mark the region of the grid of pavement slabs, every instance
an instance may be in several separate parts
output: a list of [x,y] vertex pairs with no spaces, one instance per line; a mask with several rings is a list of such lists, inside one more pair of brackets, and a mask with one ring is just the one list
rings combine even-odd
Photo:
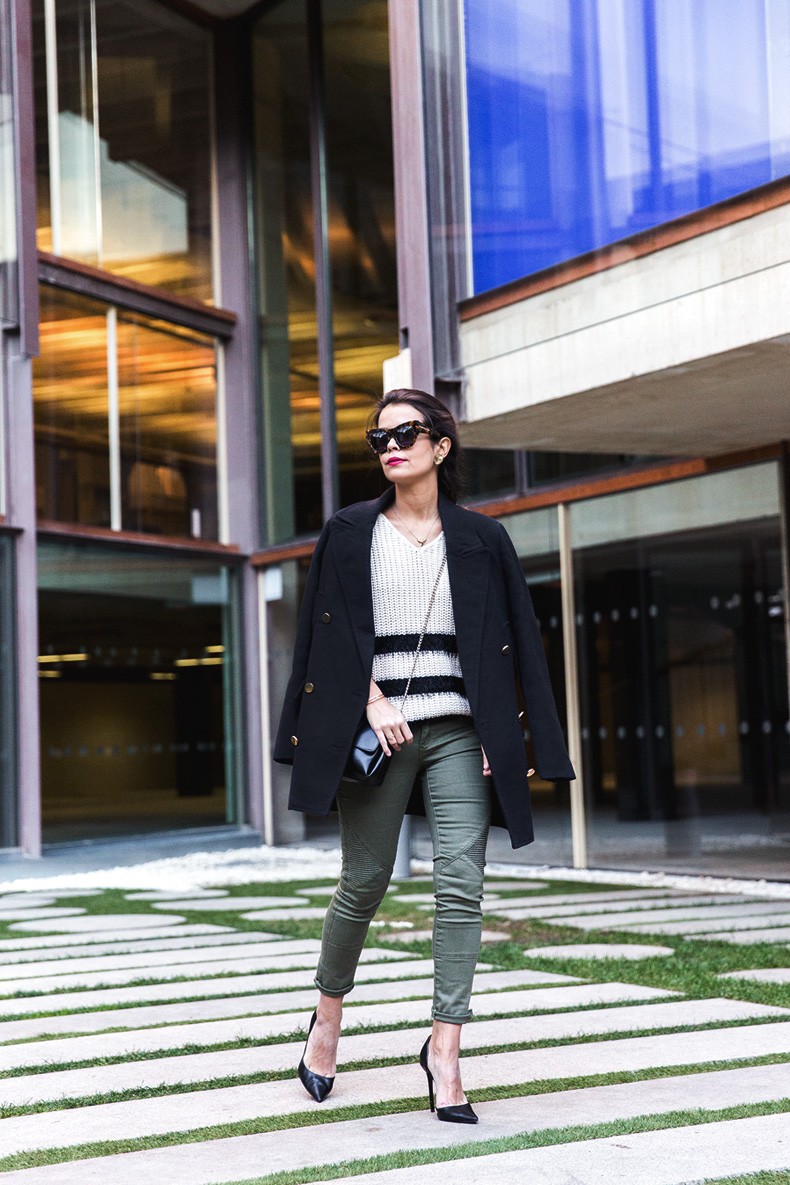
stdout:
[[[721,976],[723,996],[698,1000],[639,980],[640,960],[657,957],[644,935],[672,935],[669,941],[730,938],[742,945],[747,935],[776,931],[782,944],[789,903],[739,896],[611,887],[563,892],[547,882],[491,881],[485,914],[501,928],[483,949],[471,1001],[475,1016],[464,1032],[463,1081],[481,1119],[477,1127],[440,1123],[429,1113],[417,1053],[430,1027],[431,960],[406,948],[409,932],[373,929],[345,1013],[337,1084],[318,1112],[294,1075],[315,995],[312,980],[319,942],[299,935],[298,924],[323,912],[304,903],[329,895],[326,885],[232,896],[222,890],[128,893],[129,913],[95,914],[77,893],[6,894],[0,901],[7,936],[0,941],[0,1171],[9,1185],[238,1185],[289,1170],[369,1185],[422,1185],[428,1171],[435,1181],[598,1185],[624,1179],[636,1185],[672,1185],[762,1171],[790,1176],[790,968],[761,968]],[[502,968],[489,952],[510,938],[507,926],[528,919],[578,930],[578,943],[564,933],[550,953],[588,959],[589,978],[527,965],[550,948],[526,948],[520,967]],[[605,932],[597,944],[589,931],[634,931],[628,983],[609,975],[601,957],[622,949]],[[431,907],[429,886],[400,884],[390,896],[412,910]],[[751,988],[760,983],[788,986],[788,1006],[755,1002]],[[364,1166],[360,1162],[401,1153],[421,1160],[412,1167]],[[535,1145],[494,1153],[487,1142],[505,1138]],[[658,1130],[636,1132],[626,1126],[647,1116]],[[678,1127],[660,1119],[677,1112],[690,1114]],[[744,1107],[752,1112],[732,1119],[725,1109]],[[621,1123],[621,1135],[594,1128]],[[463,1159],[442,1159],[461,1144]],[[591,1127],[590,1137],[579,1139],[578,1126]]]

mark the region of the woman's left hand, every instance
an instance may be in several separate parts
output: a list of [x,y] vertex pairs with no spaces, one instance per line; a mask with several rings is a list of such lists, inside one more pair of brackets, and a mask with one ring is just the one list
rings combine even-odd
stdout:
[[487,757],[484,749],[481,748],[482,755],[483,761],[483,776],[491,776],[491,771]]

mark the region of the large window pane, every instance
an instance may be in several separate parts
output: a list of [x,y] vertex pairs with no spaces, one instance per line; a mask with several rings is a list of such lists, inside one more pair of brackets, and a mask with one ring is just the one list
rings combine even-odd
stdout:
[[39,660],[42,754],[42,797],[44,838],[50,842],[238,822],[238,712],[236,659],[235,584],[232,572],[212,561],[186,561],[135,552],[46,543],[39,548]]
[[465,0],[471,209],[475,292],[484,291],[790,173],[790,107],[786,64],[790,39],[790,0],[567,0],[549,5],[536,0]]
[[341,504],[346,504],[373,496],[381,487],[380,466],[372,464],[363,438],[372,403],[381,394],[383,361],[398,352],[397,287],[387,1],[383,0],[329,0],[323,4],[326,84],[326,123],[336,391],[336,404]]
[[312,194],[310,185],[309,70],[304,0],[286,0],[256,24],[253,44],[256,204],[263,425],[266,453],[264,476],[268,533],[272,542],[320,528],[321,522],[320,412],[318,387]]
[[55,0],[55,22],[46,22],[43,0],[34,3],[39,191],[39,243],[42,249],[81,260],[135,280],[204,301],[211,301],[210,39],[208,33],[159,5],[137,0]]
[[656,867],[748,875],[776,875],[787,866],[790,813],[790,766],[784,613],[776,472],[772,464],[589,501],[572,508],[582,709],[582,733],[590,860],[597,865]]
[[216,346],[212,338],[118,311],[96,302],[45,286],[42,290],[41,356],[34,363],[37,507],[39,518],[160,534],[216,539],[218,534]]
[[[271,540],[317,531],[322,524],[320,431],[313,225],[314,199],[310,175],[310,65],[304,0],[287,0],[268,11],[256,25],[253,47],[256,148],[255,156],[257,237],[259,258],[264,436],[267,450],[266,482],[268,527]],[[345,504],[377,493],[381,481],[364,445],[364,430],[373,400],[381,393],[382,362],[398,350],[387,8],[385,0],[327,1],[322,6],[326,86],[322,128],[326,138],[328,211],[333,316],[334,372],[341,502]]]
[[34,363],[34,397],[37,513],[40,518],[100,526],[111,526],[108,403],[107,309],[100,304],[47,287],[41,287],[41,353]]
[[209,538],[217,538],[216,399],[215,349],[212,339],[119,315],[117,329],[122,505],[122,524],[125,529]]

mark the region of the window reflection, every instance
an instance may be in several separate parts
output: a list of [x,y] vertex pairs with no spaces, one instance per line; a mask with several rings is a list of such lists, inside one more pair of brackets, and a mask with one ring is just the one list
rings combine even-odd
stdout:
[[237,819],[236,747],[225,722],[236,719],[232,672],[235,655],[235,596],[232,572],[211,561],[189,561],[75,545],[44,543],[39,546],[39,681],[41,713],[43,837],[50,842],[221,824]]
[[210,339],[124,316],[119,318],[117,333],[122,502],[122,521],[125,529],[209,538],[217,537],[216,412],[216,383],[214,345]]
[[790,18],[789,0],[584,0],[547,5],[539,0],[465,0],[470,180],[475,293],[484,291],[758,186],[790,173],[790,106],[787,101],[786,65]]
[[[34,3],[36,62],[36,116],[40,248],[180,295],[211,301],[210,146],[210,43],[206,32],[159,6],[142,0],[57,0],[55,26],[45,27],[43,0]],[[57,76],[57,95],[47,89],[47,54],[49,58],[49,83]]]
[[[315,269],[313,246],[313,197],[310,187],[309,70],[304,0],[287,0],[262,17],[255,28],[254,79],[256,114],[256,216],[258,233],[264,427],[267,449],[268,522],[272,540],[318,530],[322,520]],[[386,0],[346,3],[329,0],[323,6],[326,75],[325,120],[335,367],[335,390],[341,502],[345,504],[376,493],[380,480],[364,446],[364,431],[373,401],[381,391],[383,361],[398,351],[387,10]],[[284,501],[283,490],[293,488],[293,515]]]
[[41,353],[34,363],[34,400],[37,514],[40,518],[107,527],[111,526],[108,405],[107,310],[101,304],[44,286],[41,290]]
[[[44,286],[42,290],[41,356],[34,363],[34,404],[36,447],[37,512],[40,518],[161,534],[217,538],[216,379],[215,343],[203,335],[127,314],[83,298]],[[117,389],[117,400],[110,398],[110,391]]]

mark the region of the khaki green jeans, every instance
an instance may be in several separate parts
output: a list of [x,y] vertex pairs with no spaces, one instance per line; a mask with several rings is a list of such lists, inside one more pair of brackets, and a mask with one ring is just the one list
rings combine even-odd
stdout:
[[357,963],[371,922],[390,882],[400,828],[414,782],[420,777],[433,844],[434,890],[436,905],[433,936],[434,978],[433,1019],[462,1024],[472,1016],[469,1006],[474,972],[480,949],[482,922],[483,871],[491,811],[490,779],[483,776],[481,745],[470,717],[452,716],[412,723],[414,742],[394,752],[383,784],[379,788],[343,782],[337,797],[342,850],[342,874],[326,916],[315,984],[327,996],[340,997],[352,990]]

